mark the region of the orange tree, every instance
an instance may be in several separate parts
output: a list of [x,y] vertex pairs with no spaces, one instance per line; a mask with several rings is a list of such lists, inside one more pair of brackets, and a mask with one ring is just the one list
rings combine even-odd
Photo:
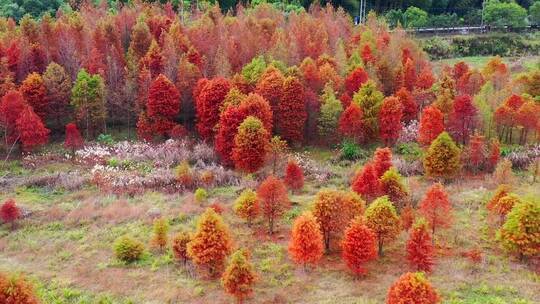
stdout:
[[373,260],[377,258],[377,238],[375,233],[368,227],[366,225],[364,221],[361,217],[354,218],[346,230],[345,230],[343,239],[341,243],[342,251],[342,256],[350,270],[357,275],[361,275],[366,273],[366,269],[364,268],[364,264],[369,261]]
[[306,212],[295,219],[291,233],[291,238],[288,249],[290,257],[295,263],[304,265],[305,268],[309,264],[315,264],[319,261],[323,254],[323,238],[320,230],[319,225],[313,215],[309,212]]
[[257,196],[260,201],[263,215],[267,218],[269,232],[271,235],[274,231],[274,225],[277,218],[282,215],[289,206],[289,201],[285,184],[279,179],[273,176],[268,176],[260,185],[257,191]]
[[382,196],[373,201],[366,210],[365,214],[367,226],[376,233],[378,242],[378,250],[379,256],[383,256],[383,244],[396,238],[400,231],[400,219],[397,214],[394,206],[387,196]]
[[386,304],[433,304],[440,303],[440,297],[436,291],[425,277],[423,273],[412,273],[408,272],[401,276],[389,289]]
[[243,250],[238,250],[232,255],[228,266],[222,276],[221,281],[222,285],[227,293],[234,296],[237,299],[238,303],[243,303],[243,300],[253,292],[253,286],[256,281],[256,275],[252,265],[251,264],[248,259],[248,253]]
[[406,247],[406,258],[410,265],[419,271],[424,271],[428,272],[431,271],[433,264],[434,249],[431,237],[428,230],[428,223],[422,218],[415,223],[410,232]]
[[540,221],[538,220],[540,217],[540,201],[536,200],[524,200],[517,203],[508,214],[505,222],[498,232],[497,237],[508,251],[518,253],[521,260],[525,257],[532,257],[540,255]]
[[419,212],[428,222],[431,228],[433,239],[437,229],[450,227],[452,220],[452,207],[448,197],[448,195],[441,183],[436,183],[429,188],[419,206]]

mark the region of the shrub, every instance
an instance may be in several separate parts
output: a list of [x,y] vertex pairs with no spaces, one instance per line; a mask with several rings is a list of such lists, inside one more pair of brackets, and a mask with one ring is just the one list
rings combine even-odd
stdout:
[[279,179],[273,176],[269,176],[262,182],[257,190],[257,197],[260,199],[263,215],[267,218],[269,233],[273,235],[275,221],[280,216],[289,208],[289,201],[285,184]]
[[358,217],[353,219],[344,233],[344,236],[341,244],[342,252],[342,256],[350,270],[357,275],[362,275],[366,273],[366,269],[364,268],[364,264],[369,261],[377,259],[377,245],[376,234],[369,228],[365,225],[364,220],[360,217]]
[[208,208],[200,217],[197,223],[197,229],[192,239],[188,244],[187,252],[195,264],[207,270],[211,276],[215,276],[223,268],[226,258],[230,253],[232,249],[232,241],[229,229],[225,224],[220,216],[212,209]]
[[195,201],[199,203],[201,203],[207,199],[208,197],[207,191],[205,189],[201,188],[197,188],[194,194]]
[[179,232],[172,238],[171,245],[174,257],[177,261],[181,261],[185,266],[187,262],[188,261],[189,257],[187,253],[187,248],[188,244],[191,240],[192,236],[191,238],[191,234],[185,231],[180,231],[182,232]]
[[238,303],[242,303],[245,298],[253,292],[253,286],[256,280],[255,270],[248,260],[248,253],[243,250],[237,250],[232,256],[228,266],[222,276],[221,281],[222,285],[227,293],[232,295],[237,298]]
[[180,186],[184,188],[188,188],[192,186],[194,182],[193,174],[188,162],[186,161],[182,161],[176,168],[176,179]]
[[99,134],[96,140],[98,143],[106,145],[111,146],[115,144],[115,140],[113,139],[112,135],[108,134]]
[[441,59],[453,57],[451,44],[446,40],[439,37],[435,37],[424,40],[423,41],[422,46],[424,51],[429,55],[431,59]]
[[428,18],[428,13],[425,11],[417,7],[411,6],[409,6],[404,13],[405,27],[410,28],[416,28],[425,27],[428,23],[429,19]]
[[115,240],[114,246],[114,250],[116,258],[124,262],[129,263],[136,261],[140,259],[144,251],[144,247],[143,243],[128,236],[122,236]]
[[295,219],[292,229],[288,250],[291,258],[295,263],[304,265],[305,268],[307,264],[315,264],[319,261],[323,254],[323,238],[318,224],[314,216],[310,212],[306,212]]
[[498,232],[497,237],[508,251],[518,253],[520,258],[537,256],[540,252],[540,221],[538,220],[540,217],[540,202],[537,200],[524,200],[517,203],[508,214],[505,222]]
[[36,296],[34,290],[32,286],[24,277],[20,276],[12,275],[11,276],[0,272],[0,303],[5,304],[39,304],[40,302]]
[[304,177],[302,168],[300,167],[296,161],[292,160],[290,160],[287,165],[284,180],[289,189],[293,191],[302,189],[304,185]]
[[444,178],[446,179],[454,177],[458,172],[460,168],[460,150],[446,132],[443,132],[432,142],[426,154],[424,161],[424,168],[428,176],[438,178]]
[[234,211],[238,216],[247,220],[248,226],[251,226],[252,222],[260,213],[260,203],[257,197],[257,195],[254,191],[250,189],[246,189],[239,196],[234,203]]
[[383,243],[394,240],[400,232],[400,220],[397,214],[394,206],[387,196],[382,196],[373,201],[366,210],[365,214],[367,226],[376,233],[378,242],[378,250],[379,256],[383,256]]
[[4,202],[0,208],[0,218],[5,224],[10,223],[12,230],[15,226],[16,222],[21,216],[21,212],[17,205],[16,204],[15,200],[11,199],[9,199]]
[[162,250],[166,247],[168,240],[168,235],[169,226],[168,222],[165,218],[161,217],[162,218],[159,218],[154,221],[153,230],[154,236],[152,241],[153,245],[157,246],[160,250]]
[[438,294],[425,277],[423,273],[410,273],[410,272],[401,276],[389,289],[386,304],[393,304],[415,303],[430,304],[435,304],[440,302],[440,298]]
[[355,143],[355,142],[348,139],[346,139],[342,142],[340,152],[341,159],[343,159],[353,161],[358,159],[362,157],[362,151],[359,145]]
[[496,183],[499,184],[511,184],[515,181],[515,177],[513,172],[512,169],[512,164],[508,159],[504,159],[498,163],[493,174],[493,178]]
[[428,229],[428,223],[423,219],[419,219],[414,225],[409,235],[409,238],[406,245],[406,251],[407,253],[406,258],[410,265],[416,269],[414,270],[429,272],[432,270],[433,263],[434,249]]

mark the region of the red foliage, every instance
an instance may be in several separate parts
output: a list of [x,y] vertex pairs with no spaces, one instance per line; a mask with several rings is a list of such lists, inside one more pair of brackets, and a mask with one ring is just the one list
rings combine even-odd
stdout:
[[370,200],[376,197],[380,192],[380,184],[373,163],[366,163],[362,169],[354,178],[351,186],[352,190],[361,195],[364,199]]
[[320,76],[318,68],[314,61],[310,58],[305,58],[302,62],[299,68],[300,68],[306,88],[318,94],[322,89],[324,85],[321,80],[321,76]]
[[463,95],[458,97],[454,100],[452,112],[450,113],[449,122],[449,128],[452,132],[452,135],[455,137],[456,141],[460,141],[462,144],[466,144],[466,142],[474,129],[476,125],[476,120],[477,110],[472,101],[472,98],[468,95]]
[[373,55],[371,48],[369,44],[364,44],[363,48],[362,46],[361,56],[364,63],[366,65],[370,63],[374,63],[376,59]]
[[395,97],[397,97],[401,103],[403,110],[402,122],[408,122],[417,118],[418,112],[418,106],[411,92],[404,87],[396,92]]
[[456,88],[459,94],[465,94],[473,96],[477,94],[485,83],[485,79],[481,73],[477,71],[470,71],[463,75],[457,80],[456,84]]
[[357,275],[363,275],[367,272],[364,266],[365,263],[377,259],[377,241],[376,234],[371,229],[366,226],[361,217],[358,217],[350,223],[349,227],[345,230],[343,239],[341,244],[342,250],[342,256],[350,270]]
[[284,84],[285,79],[282,74],[276,67],[270,66],[265,71],[261,76],[258,82],[256,87],[255,92],[265,98],[270,104],[275,114],[278,107],[283,94]]
[[491,145],[488,159],[489,163],[490,170],[494,170],[500,158],[500,145],[499,141],[495,139],[495,140],[492,141]]
[[406,273],[399,278],[390,288],[388,292],[386,304],[436,304],[440,302],[440,297],[436,291],[427,280],[422,273]]
[[413,60],[409,59],[407,59],[403,67],[404,86],[410,91],[412,91],[413,90],[415,86],[417,81],[416,76],[416,69]]
[[452,70],[452,75],[455,81],[457,81],[464,75],[469,73],[469,68],[468,64],[463,61],[461,61],[456,63],[455,63]]
[[305,122],[307,118],[306,107],[304,103],[305,95],[303,86],[297,78],[289,77],[284,80],[282,98],[277,107],[276,118],[278,132],[282,138],[290,142],[301,142],[303,139]]
[[285,184],[279,179],[271,175],[266,178],[260,185],[257,190],[257,195],[260,201],[263,215],[266,217],[268,224],[270,234],[272,234],[274,230],[274,221],[280,216],[289,208],[289,201]]
[[178,124],[177,124],[170,130],[168,134],[170,138],[177,140],[179,140],[188,136],[188,131],[182,125]]
[[43,47],[39,44],[31,44],[29,57],[30,63],[29,72],[31,73],[35,72],[41,74],[44,72],[47,65],[47,55]]
[[287,165],[284,180],[289,189],[293,190],[301,190],[304,185],[304,176],[302,168],[294,161],[289,161]]
[[401,212],[400,216],[401,222],[401,226],[405,231],[409,230],[412,226],[416,218],[415,211],[412,206],[409,204],[405,206]]
[[339,121],[339,132],[343,135],[354,139],[358,141],[363,140],[363,125],[362,120],[363,116],[363,112],[360,106],[355,103],[351,103],[341,115]]
[[102,76],[103,77],[105,77],[106,69],[107,68],[104,62],[104,56],[97,48],[93,48],[83,66],[87,71],[88,73],[93,74],[98,74]]
[[46,128],[39,116],[36,114],[30,106],[26,106],[26,107],[21,113],[19,117],[16,122],[16,127],[18,134],[20,138],[22,149],[24,151],[30,151],[38,146],[45,144],[48,140],[50,130]]
[[65,127],[65,137],[64,146],[65,148],[70,150],[73,152],[83,146],[84,142],[80,133],[75,123],[68,123]]
[[39,304],[40,302],[36,296],[32,286],[28,282],[27,280],[22,277],[18,276],[9,277],[1,272],[0,275],[0,303],[5,304]]
[[366,81],[367,83],[367,81],[369,77],[367,73],[360,67],[359,67],[354,70],[346,77],[345,82],[345,87],[349,96],[353,96]]
[[471,165],[477,170],[482,166],[485,160],[485,148],[484,137],[478,134],[476,134],[471,136],[471,138],[469,142],[469,155],[470,165]]
[[33,108],[35,112],[41,119],[45,120],[49,111],[52,111],[49,107],[48,101],[46,96],[47,90],[44,84],[42,77],[36,73],[32,73],[24,80],[19,89],[23,96],[26,102]]
[[[214,135],[214,128],[218,121],[219,120],[220,108],[225,98],[231,87],[230,82],[224,78],[215,78],[211,80],[200,80],[194,91],[194,95],[196,99],[197,123],[197,129],[201,137],[206,140],[212,139]],[[195,95],[198,91],[200,93]]]
[[346,109],[350,106],[352,102],[352,97],[346,92],[342,94],[339,99],[341,103],[343,108]]
[[385,145],[392,145],[396,141],[398,137],[402,127],[401,122],[403,114],[403,108],[401,103],[399,99],[391,96],[384,99],[379,113],[379,131],[381,139],[384,141]]
[[392,153],[390,148],[386,147],[387,148],[377,148],[374,153],[373,161],[373,165],[375,172],[377,178],[380,178],[392,165]]
[[410,232],[406,247],[407,256],[406,257],[410,265],[418,271],[430,272],[432,270],[434,253],[434,249],[426,222],[421,220],[420,222],[416,223]]
[[419,133],[418,141],[424,145],[429,145],[438,135],[444,131],[444,116],[442,112],[438,108],[434,106],[429,106],[422,111],[422,115],[420,120]]
[[429,188],[419,206],[419,212],[428,222],[432,231],[433,236],[435,233],[436,229],[450,227],[452,220],[452,207],[447,194],[442,184],[436,183]]
[[27,106],[22,95],[19,91],[12,90],[7,93],[2,98],[0,105],[0,125],[4,130],[5,136],[6,134],[5,140],[7,144],[11,144],[16,141],[18,136],[16,130],[16,122],[23,110]]
[[323,254],[323,238],[318,223],[311,213],[308,212],[295,219],[291,232],[291,238],[288,249],[290,257],[292,258],[295,263],[306,265],[307,264],[316,264],[321,258]]
[[435,82],[435,79],[431,70],[428,66],[425,66],[421,71],[418,76],[416,82],[416,87],[423,90],[426,90],[431,88]]
[[16,204],[15,200],[11,199],[8,199],[1,205],[0,210],[0,219],[5,223],[12,223],[12,224],[18,219],[21,217],[21,212],[17,205]]
[[264,127],[262,123],[259,119],[249,115],[240,125],[238,128],[238,132],[234,138],[234,146],[232,150],[231,158],[234,163],[236,169],[244,171],[249,173],[253,173],[260,169],[264,164],[269,148],[270,134]]
[[143,58],[141,58],[141,66],[149,70],[151,74],[152,79],[156,77],[163,72],[164,68],[164,58],[161,49],[158,44],[154,41]]

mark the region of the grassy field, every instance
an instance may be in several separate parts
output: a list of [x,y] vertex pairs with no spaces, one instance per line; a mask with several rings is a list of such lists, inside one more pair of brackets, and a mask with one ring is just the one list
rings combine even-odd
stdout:
[[[16,230],[10,231],[5,225],[0,228],[0,270],[27,273],[46,303],[230,303],[234,301],[223,292],[219,281],[202,278],[193,267],[185,268],[175,263],[170,251],[160,252],[149,245],[152,235],[152,220],[150,214],[157,210],[168,219],[171,227],[170,236],[181,229],[194,230],[197,217],[210,204],[217,202],[224,208],[223,216],[233,235],[235,246],[249,248],[259,277],[254,296],[248,303],[383,303],[388,289],[398,276],[409,270],[404,258],[405,232],[387,248],[384,257],[368,265],[369,274],[361,279],[354,278],[344,265],[336,246],[331,254],[325,256],[319,266],[307,272],[293,264],[286,251],[292,220],[303,211],[310,209],[314,196],[322,187],[349,188],[348,180],[355,167],[346,162],[336,162],[333,151],[309,148],[305,154],[318,165],[328,164],[333,177],[323,183],[308,176],[303,191],[290,196],[293,206],[282,218],[274,235],[268,236],[262,219],[251,229],[232,212],[232,204],[241,189],[247,185],[253,185],[253,177],[245,175],[239,185],[208,188],[209,198],[200,204],[195,201],[192,193],[169,193],[149,191],[133,196],[118,196],[101,191],[89,181],[74,190],[68,191],[57,185],[28,181],[37,176],[47,176],[70,171],[82,176],[90,176],[90,167],[65,160],[47,160],[33,167],[16,161],[9,163],[9,173],[4,179],[0,200],[13,198],[31,214],[19,223]],[[442,295],[445,303],[463,304],[498,303],[540,303],[540,278],[530,264],[522,263],[502,250],[494,239],[495,230],[484,206],[496,187],[490,175],[471,177],[461,177],[446,185],[454,210],[453,227],[438,235],[436,266],[429,279]],[[146,253],[140,261],[127,265],[117,260],[113,255],[112,244],[115,239],[127,233],[148,244]],[[540,197],[539,183],[531,184],[525,173],[520,173],[515,184],[515,193],[526,196]],[[414,202],[420,200],[431,182],[420,176],[406,178]],[[470,249],[480,249],[484,255],[481,264],[474,264],[462,255]]]
[[[440,68],[444,65],[453,65],[458,62],[463,61],[475,68],[480,69],[485,66],[492,57],[493,56],[475,56],[471,57],[461,57],[449,59],[445,59],[432,62],[436,68]],[[540,64],[540,56],[530,56],[526,57],[505,57],[501,59],[512,68],[526,70],[530,69],[534,66]]]

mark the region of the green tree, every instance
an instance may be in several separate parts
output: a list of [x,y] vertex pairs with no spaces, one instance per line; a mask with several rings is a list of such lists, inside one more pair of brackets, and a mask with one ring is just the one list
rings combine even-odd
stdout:
[[438,178],[452,178],[457,174],[460,168],[460,156],[461,152],[447,132],[442,132],[430,145],[423,163],[425,171],[427,176]]
[[104,130],[105,128],[107,113],[105,102],[105,87],[103,79],[100,75],[91,75],[83,69],[78,72],[77,78],[72,90],[72,95],[71,104],[74,106],[82,125],[85,125],[85,134],[87,138],[95,136],[99,130]]
[[323,138],[330,139],[334,139],[338,128],[339,117],[343,111],[343,107],[340,101],[336,98],[335,93],[331,86],[327,85],[324,89],[321,99],[322,99],[322,103],[320,111],[320,115],[318,121],[318,125],[319,133]]
[[362,85],[358,92],[353,95],[353,101],[361,107],[363,113],[363,117],[362,122],[365,127],[365,135],[366,139],[373,139],[377,137],[378,133],[378,124],[379,112],[383,102],[384,96],[382,92],[378,90],[376,85],[371,79]]
[[508,214],[506,221],[499,231],[497,237],[502,243],[507,250],[518,253],[522,259],[525,256],[533,257],[540,254],[540,221],[538,220],[540,217],[540,201],[536,200],[524,200],[517,203]]
[[428,23],[429,20],[427,12],[417,7],[413,6],[409,7],[408,7],[403,16],[404,22],[405,27],[410,28],[416,28],[425,27]]
[[532,24],[540,24],[540,1],[537,1],[529,7],[529,19]]
[[527,18],[527,11],[522,7],[513,1],[507,2],[496,0],[490,0],[486,5],[485,9],[484,18],[486,23],[491,25],[500,26],[504,26],[506,25],[516,27],[522,27],[527,25],[526,16]]

